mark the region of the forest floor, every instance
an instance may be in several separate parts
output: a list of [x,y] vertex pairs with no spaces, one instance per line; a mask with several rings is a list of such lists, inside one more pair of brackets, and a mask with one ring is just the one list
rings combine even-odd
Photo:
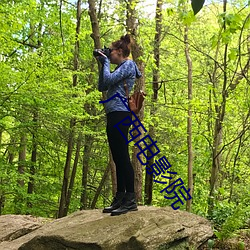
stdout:
[[[250,233],[249,231],[247,232],[241,232],[239,236],[222,241],[217,239],[214,239],[215,243],[214,248],[213,246],[212,250],[250,250]],[[200,250],[209,250],[207,244],[200,248]],[[245,244],[242,244],[243,243]]]

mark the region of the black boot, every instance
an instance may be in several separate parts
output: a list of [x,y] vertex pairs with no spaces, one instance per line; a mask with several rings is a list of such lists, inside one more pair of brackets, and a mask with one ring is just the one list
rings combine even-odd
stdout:
[[119,208],[122,202],[122,200],[125,194],[125,192],[116,192],[116,194],[114,198],[113,196],[113,200],[110,206],[109,207],[105,207],[103,210],[103,213],[109,213],[118,208]]
[[138,209],[137,207],[135,193],[133,192],[126,192],[121,205],[120,207],[116,209],[111,212],[111,216],[120,215],[120,214],[124,214],[130,211],[137,211]]

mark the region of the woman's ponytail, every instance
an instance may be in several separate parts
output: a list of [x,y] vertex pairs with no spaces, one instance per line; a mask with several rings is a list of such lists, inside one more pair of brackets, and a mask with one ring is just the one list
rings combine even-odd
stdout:
[[120,40],[118,40],[112,43],[113,47],[115,47],[117,49],[122,49],[123,53],[124,58],[125,57],[128,57],[130,53],[131,39],[129,34],[127,34],[125,35],[120,37]]
[[127,44],[128,46],[131,42],[130,35],[126,34],[127,35],[121,36],[120,40]]

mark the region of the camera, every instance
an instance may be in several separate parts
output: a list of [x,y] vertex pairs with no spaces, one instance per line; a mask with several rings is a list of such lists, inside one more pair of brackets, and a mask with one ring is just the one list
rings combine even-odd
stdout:
[[109,58],[110,58],[111,49],[106,47],[105,45],[103,49],[95,49],[93,52],[93,56],[96,57],[101,55],[99,52],[103,53],[105,55]]

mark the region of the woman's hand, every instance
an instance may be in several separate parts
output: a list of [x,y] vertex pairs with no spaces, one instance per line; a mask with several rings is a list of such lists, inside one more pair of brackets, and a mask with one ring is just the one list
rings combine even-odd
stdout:
[[104,64],[105,60],[108,59],[106,55],[99,51],[97,52],[101,55],[99,56],[97,56],[96,59],[102,64]]

